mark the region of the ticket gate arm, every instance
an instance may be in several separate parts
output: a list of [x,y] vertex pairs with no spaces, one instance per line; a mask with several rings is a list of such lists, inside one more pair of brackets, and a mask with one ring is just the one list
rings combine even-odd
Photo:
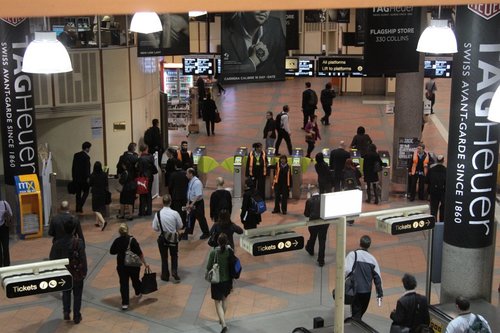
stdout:
[[227,158],[219,165],[221,166],[225,169],[231,173],[234,173],[234,156],[232,156]]
[[198,163],[198,168],[199,172],[205,173],[209,173],[215,169],[219,166],[219,164],[213,157],[207,156],[201,156]]

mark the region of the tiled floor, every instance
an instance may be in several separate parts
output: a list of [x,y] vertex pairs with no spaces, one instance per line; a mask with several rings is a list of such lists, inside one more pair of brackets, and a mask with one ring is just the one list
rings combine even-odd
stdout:
[[[95,228],[89,200],[82,220],[89,260],[89,272],[83,295],[83,321],[78,325],[62,321],[62,305],[58,293],[15,299],[6,299],[4,294],[0,294],[0,314],[1,332],[189,332],[219,332],[220,328],[210,295],[209,285],[203,279],[208,248],[206,242],[198,240],[199,228],[195,227],[195,237],[180,244],[180,285],[159,281],[159,290],[138,300],[131,296],[130,310],[124,312],[119,309],[120,300],[114,256],[108,255],[110,243],[117,235],[118,221],[111,218],[109,227],[103,232]],[[329,229],[326,264],[322,269],[304,250],[258,257],[253,257],[241,249],[237,250],[244,267],[243,273],[230,297],[227,315],[230,332],[290,332],[297,326],[312,327],[312,317],[324,316],[327,324],[332,324],[333,312],[332,289],[335,283],[335,227]],[[220,162],[232,155],[236,148],[243,145],[249,147],[254,141],[261,141],[266,110],[279,111],[284,103],[290,105],[292,144],[305,148],[301,126],[300,98],[305,80],[296,79],[278,83],[226,86],[226,94],[216,100],[224,122],[216,125],[216,136],[206,137],[204,123],[200,123],[201,134],[191,134],[188,139],[191,149],[206,144],[209,156]],[[360,235],[369,234],[373,241],[371,251],[378,259],[381,266],[385,297],[381,308],[372,301],[364,320],[381,332],[387,332],[390,324],[388,317],[402,291],[400,279],[404,272],[411,272],[417,276],[420,292],[424,290],[427,254],[427,234],[422,232],[398,236],[392,236],[376,231],[374,218],[363,218],[347,229],[347,250],[356,249]],[[385,114],[385,104],[363,104],[363,100],[375,97],[341,96],[335,99],[332,126],[321,127],[323,140],[318,144],[316,151],[323,147],[335,148],[341,139],[349,143],[359,125],[364,125],[379,149],[392,151],[393,116]],[[439,91],[435,113],[426,125],[423,136],[429,151],[446,154],[446,141],[437,129],[441,125],[446,130],[448,121],[449,81],[438,81]],[[13,264],[43,260],[48,257],[52,239],[45,238],[12,242],[11,252]],[[138,218],[129,223],[154,271],[159,272],[160,263],[155,234],[148,218]],[[265,212],[262,225],[282,224],[303,219],[305,191],[301,200],[290,200],[288,216],[278,216]],[[364,211],[406,206],[408,202],[400,195],[391,195],[389,202],[378,205],[363,204]],[[217,175],[225,177],[227,186],[232,186],[232,176],[222,168],[217,168],[209,175],[205,195],[207,199],[214,188]],[[493,304],[499,303],[496,288],[500,281],[500,249],[498,245],[492,294]],[[173,145],[186,138],[186,131],[170,132],[169,139]],[[312,164],[304,176],[304,184],[317,182]],[[439,303],[439,286],[433,286],[432,303]],[[313,88],[319,91],[325,83],[322,79],[313,79]],[[239,201],[235,200],[234,221],[239,223]],[[114,203],[110,208],[114,215],[118,207]],[[306,237],[307,229],[295,230]],[[59,200],[67,195],[61,187]],[[155,207],[160,208],[160,199],[155,199]],[[270,201],[267,208],[273,209]]]

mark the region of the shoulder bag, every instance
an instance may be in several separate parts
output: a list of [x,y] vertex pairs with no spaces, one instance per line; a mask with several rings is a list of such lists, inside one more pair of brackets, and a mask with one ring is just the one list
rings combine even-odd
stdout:
[[132,251],[131,250],[131,241],[133,237],[131,236],[129,239],[129,241],[127,249],[125,253],[124,264],[125,266],[132,267],[139,267],[142,265],[142,261],[138,255]]
[[157,214],[157,219],[160,227],[161,233],[160,237],[164,237],[165,245],[168,246],[173,246],[177,244],[179,240],[179,234],[176,232],[163,231],[161,220],[160,217],[160,211],[158,211]]
[[211,269],[207,271],[205,275],[205,279],[207,282],[214,283],[219,283],[220,281],[220,274],[218,260],[218,250],[217,248],[212,251],[215,251],[214,257],[214,261]]
[[[354,276],[357,260],[357,251],[354,251],[355,255],[355,258],[351,272],[345,277],[344,303],[344,304],[348,305],[352,304],[356,293],[355,277]],[[335,289],[333,289],[332,294],[334,300],[335,298]]]
[[217,110],[215,113],[215,116],[214,123],[220,123],[222,121],[221,118],[220,114]]

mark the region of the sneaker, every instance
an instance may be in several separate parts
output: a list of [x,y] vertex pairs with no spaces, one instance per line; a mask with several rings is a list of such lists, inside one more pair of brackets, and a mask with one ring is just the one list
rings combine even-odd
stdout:
[[173,278],[174,278],[174,282],[175,284],[180,283],[180,277],[176,274],[172,274]]
[[128,309],[128,305],[122,305],[121,309],[123,310],[127,310]]
[[201,240],[206,239],[207,239],[211,236],[210,235],[209,233],[205,233],[201,235],[199,239]]

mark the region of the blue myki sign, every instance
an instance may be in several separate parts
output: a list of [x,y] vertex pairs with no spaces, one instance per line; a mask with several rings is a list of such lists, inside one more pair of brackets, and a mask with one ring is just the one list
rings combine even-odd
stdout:
[[18,194],[25,193],[30,193],[37,192],[35,182],[32,180],[21,181],[17,175],[13,178],[15,179],[16,191]]

